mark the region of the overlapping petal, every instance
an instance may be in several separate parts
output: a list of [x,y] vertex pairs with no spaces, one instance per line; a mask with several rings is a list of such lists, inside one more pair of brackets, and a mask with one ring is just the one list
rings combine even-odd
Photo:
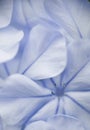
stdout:
[[71,115],[77,117],[84,125],[86,130],[89,130],[90,128],[90,122],[89,124],[90,116],[90,105],[88,104],[90,104],[89,100],[90,96],[89,97],[90,93],[90,92],[85,93],[87,92],[78,92],[74,93],[76,92],[72,92],[67,94],[66,95],[64,102],[64,106],[65,114]]
[[71,82],[71,79],[72,81],[74,77],[77,76],[78,72],[79,74],[81,70],[82,71],[83,69],[88,63],[90,59],[90,41],[88,40],[79,40],[77,41],[72,43],[67,46],[68,53],[67,53],[68,55],[67,66],[65,71],[63,75],[63,82],[66,84],[70,82]]
[[[61,130],[59,129],[66,130],[90,130],[90,125],[89,121],[90,119],[90,85],[89,77],[90,61],[90,42],[89,38],[90,32],[90,25],[88,21],[90,21],[90,6],[87,0],[71,0],[67,1],[63,0],[28,0],[24,1],[18,0],[14,1],[8,0],[10,1],[0,1],[0,19],[1,17],[0,26],[0,45],[0,64],[0,73],[0,77],[4,78],[0,80],[0,129],[9,130],[38,130],[42,128],[44,130]],[[20,43],[24,35],[22,31],[11,27],[3,28],[9,25],[9,24],[23,30],[25,32],[25,36],[22,42]],[[13,9],[13,18],[12,15],[12,7]],[[12,60],[9,62],[5,61]],[[19,43],[21,44],[19,47]],[[65,43],[68,42],[69,44]]]
[[0,63],[4,62],[11,59],[15,56],[17,52],[19,47],[19,43],[21,39],[22,39],[24,34],[23,33],[23,32],[11,27],[7,27],[9,28],[1,29],[0,32]]
[[43,109],[42,107],[32,118],[31,117],[27,123],[35,121],[43,119],[41,120],[45,120],[49,117],[53,116],[55,113],[57,108],[58,100],[59,99],[55,98],[49,102],[44,106],[43,105]]
[[89,76],[90,78],[90,71],[89,73],[90,67],[90,61],[88,61],[88,62],[82,69],[73,79],[67,86],[66,89],[68,91],[83,92],[89,92],[90,90],[90,81]]
[[[49,78],[49,77],[57,75],[63,71],[66,65],[67,58],[66,53],[67,55],[66,46],[65,40],[60,33],[52,29],[53,30],[48,30],[48,29],[43,27],[43,26],[38,25],[31,31],[30,35],[29,44],[25,47],[27,47],[27,52],[26,49],[21,63],[21,69],[25,68],[23,72],[22,73],[34,79],[38,79]],[[24,60],[26,56],[31,56],[30,60],[27,60],[25,64],[23,61],[23,58]],[[22,66],[22,62],[24,63]],[[30,62],[31,59],[31,64]]]
[[45,96],[45,95],[47,96],[51,94],[51,93],[48,89],[41,87],[33,81],[22,75],[18,74],[15,74],[11,76],[7,78],[6,77],[6,81],[5,79],[0,81],[0,98],[19,98],[28,97],[26,98],[41,96]]
[[[90,5],[88,1],[89,0],[74,0],[76,1],[72,0],[67,1],[65,0],[46,0],[45,5],[47,10],[51,17],[55,19],[55,22],[59,24],[59,25],[63,24],[62,25],[67,32],[69,32],[71,36],[75,38],[78,37],[82,38],[83,37],[90,37],[87,35],[90,35],[90,22],[89,24],[90,18]],[[86,24],[87,26],[87,27],[85,26]],[[78,11],[79,9],[79,13]]]
[[13,10],[12,24],[17,24],[15,25],[24,27],[24,29],[32,27],[38,23],[38,22],[43,20],[40,20],[44,18],[42,17],[45,17],[46,14],[46,18],[50,18],[49,17],[46,13],[44,7],[44,0],[33,1],[31,0],[24,0],[26,1],[22,0],[24,1],[21,0],[17,1],[19,0],[15,0],[14,2],[13,0],[13,6],[14,12]]
[[20,128],[27,123],[29,119],[33,116],[45,105],[54,98],[52,97],[51,96],[51,92],[49,90],[42,87],[41,87],[33,81],[24,76],[17,74],[11,76],[10,77],[3,81],[4,80],[0,80],[0,114],[4,124],[2,125],[6,125],[5,129],[10,126],[15,126],[16,124],[16,128],[20,126]]
[[47,130],[61,130],[59,129],[63,130],[67,130],[65,129],[70,130],[70,129],[77,130],[85,130],[81,122],[78,120],[74,118],[69,116],[59,115],[57,116],[55,116],[46,120],[47,121],[40,120],[27,125],[26,129],[24,130],[37,130],[35,129],[40,130],[40,129]]

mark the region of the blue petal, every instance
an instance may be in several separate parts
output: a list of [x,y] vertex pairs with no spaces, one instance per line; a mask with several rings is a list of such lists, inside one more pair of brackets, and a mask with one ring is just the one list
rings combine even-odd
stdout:
[[86,130],[89,130],[90,128],[90,121],[89,123],[90,117],[90,100],[89,102],[90,96],[89,97],[90,93],[90,92],[85,92],[87,93],[83,92],[84,93],[80,92],[82,93],[76,92],[77,93],[71,92],[70,92],[65,95],[66,97],[64,99],[64,106],[65,114],[72,115],[75,117],[77,117],[84,125]]
[[11,76],[7,78],[5,79],[7,80],[2,80],[2,82],[0,82],[0,98],[7,98],[5,97],[10,98],[21,98],[25,97],[23,98],[27,97],[25,98],[34,97],[42,97],[46,96],[47,97],[48,95],[52,95],[51,94],[50,90],[44,88],[40,86],[30,79],[22,75],[16,74]]
[[76,0],[75,1],[73,0],[66,1],[64,0],[46,0],[45,5],[48,12],[53,19],[55,19],[55,22],[58,23],[58,24],[63,26],[67,31],[68,32],[72,35],[73,38],[78,37],[82,38],[83,37],[88,37],[89,39],[90,33],[90,12],[89,14],[90,10],[90,5],[88,1],[89,0],[78,0],[80,1]]
[[68,95],[71,97],[72,101],[76,101],[77,102],[77,106],[78,104],[81,108],[82,106],[82,110],[83,109],[90,114],[90,101],[89,100],[90,94],[89,90],[88,92],[68,92],[67,96]]
[[50,101],[50,98],[16,98],[18,99],[14,98],[6,98],[8,99],[2,98],[4,99],[0,99],[0,112],[1,118],[3,122],[3,126],[7,126],[5,128],[5,130],[9,127],[8,126],[12,127],[16,126],[16,129],[19,125],[20,129],[21,130],[22,126],[24,127],[30,118],[34,116],[40,109]]
[[59,115],[57,116],[53,116],[55,117],[49,118],[49,119],[45,121],[41,120],[34,122],[28,125],[27,126],[25,130],[41,130],[39,129],[46,130],[61,130],[59,129],[64,130],[72,130],[70,129],[77,130],[85,130],[81,122],[75,118],[69,116]]
[[26,22],[27,20],[28,25],[30,25],[31,26],[36,24],[44,19],[44,20],[47,19],[45,20],[50,20],[50,18],[45,10],[44,5],[44,0],[33,0],[35,1],[31,0],[25,0],[27,1],[23,1],[22,4],[23,11],[25,18]]
[[57,98],[54,99],[49,102],[44,106],[42,107],[44,108],[42,108],[31,118],[30,119],[28,122],[28,123],[31,122],[42,119],[43,120],[47,119],[49,117],[53,116],[55,114],[57,106]]
[[9,77],[5,80],[0,80],[0,113],[1,117],[3,120],[3,125],[7,127],[5,127],[6,130],[10,126],[15,126],[16,124],[16,129],[19,125],[20,126],[20,130],[22,126],[24,127],[31,118],[37,114],[40,109],[41,109],[49,102],[54,98],[50,96],[51,92],[48,90],[36,84],[35,82],[24,76],[22,75],[16,74]]
[[7,0],[9,1],[4,0],[0,0],[0,28],[2,28],[8,26],[10,24],[12,15],[13,7],[13,0]]
[[90,63],[89,61],[86,65],[85,67],[84,65],[84,67],[74,78],[68,85],[66,88],[66,91],[70,91],[81,92],[90,92],[90,78],[89,80],[90,74],[90,70],[89,72],[90,68]]
[[0,30],[0,63],[4,62],[8,60],[10,60],[15,56],[17,52],[19,47],[19,43],[21,39],[22,39],[24,34],[23,33],[23,32],[11,27],[3,29]]
[[79,73],[81,73],[88,63],[90,59],[90,43],[89,45],[90,41],[88,40],[80,40],[73,42],[74,43],[70,43],[67,47],[68,51],[68,60],[66,69],[63,74],[62,82],[66,83],[67,87],[70,83],[71,82],[76,78]]
[[[34,29],[33,28],[30,34],[30,37],[28,45],[26,48],[27,48],[27,52],[25,49],[25,51],[22,62],[21,61],[20,73],[23,66],[25,68],[22,74],[24,74],[34,79],[39,79],[52,77],[57,75],[61,73],[64,69],[66,65],[67,56],[66,55],[66,47],[65,40],[61,35],[60,33],[55,31],[54,29],[50,30],[45,27],[41,25],[37,25]],[[27,57],[27,56],[31,56],[29,61]],[[24,59],[26,59],[26,62],[24,62]]]

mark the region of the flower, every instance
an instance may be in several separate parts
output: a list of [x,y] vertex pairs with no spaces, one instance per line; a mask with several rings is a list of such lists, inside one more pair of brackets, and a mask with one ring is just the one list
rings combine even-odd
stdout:
[[[20,44],[15,52],[13,57],[10,57],[1,61],[0,68],[0,106],[1,128],[5,130],[33,130],[37,130],[41,128],[46,130],[50,129],[55,130],[53,129],[71,130],[69,129],[78,130],[90,130],[90,124],[89,122],[90,118],[90,106],[89,100],[90,92],[89,85],[90,83],[89,78],[90,72],[88,71],[90,67],[90,41],[89,36],[90,28],[90,24],[88,23],[90,6],[87,1],[82,0],[78,1],[70,0],[67,4],[65,0],[61,1],[57,0],[37,0],[39,1],[32,0],[29,2],[28,0],[24,1],[19,0],[14,2],[14,4],[9,0],[9,5],[14,5],[13,9],[12,18],[11,20],[11,13],[10,13],[8,21],[1,25],[6,27],[8,25],[9,27],[13,26],[18,30],[22,30],[19,37],[16,33],[18,31],[15,31],[15,37],[8,41],[9,49],[3,44],[0,46],[5,49],[9,52],[9,50],[12,46],[12,40],[16,40],[13,46],[21,40]],[[78,7],[80,10],[80,14],[77,13]],[[84,13],[84,18],[80,17]],[[17,15],[21,17],[15,17],[17,13]],[[88,26],[84,28],[84,24]],[[9,7],[10,11],[12,6]],[[10,25],[7,24],[11,21]],[[30,17],[28,12],[28,11],[30,12]],[[24,33],[24,38],[23,35],[23,31]],[[3,39],[5,44],[4,37]],[[5,30],[9,28],[5,28]],[[10,31],[12,31],[11,27]],[[83,24],[82,20],[83,18]]]
[[[90,47],[89,42],[85,42],[87,43],[85,44],[81,42],[79,47],[78,44],[74,43],[67,46],[67,52],[68,56],[67,63],[66,67],[60,75],[56,77],[42,80],[34,81],[24,75],[18,74],[14,74],[10,76],[5,80],[1,80],[0,97],[1,100],[0,105],[0,114],[3,120],[4,125],[5,129],[16,129],[16,130],[20,129],[27,130],[28,125],[29,125],[33,122],[41,120],[43,121],[47,120],[54,115],[58,115],[61,114],[64,116],[70,116],[71,118],[75,118],[84,125],[84,128],[80,128],[83,129],[89,130],[90,126],[89,124],[90,114],[89,116],[90,111],[89,106],[90,108],[89,101],[90,90],[89,87],[89,66],[90,68],[89,57],[87,57],[87,55],[90,51],[89,52]],[[79,61],[79,65],[75,64],[78,60]],[[77,128],[77,124],[75,128],[76,130]],[[78,58],[76,58],[77,56],[78,54]]]
[[[69,116],[71,117],[68,119],[65,118],[64,120],[74,120],[70,118],[76,118],[76,120],[78,120],[83,123],[84,127],[88,130],[90,128],[89,121],[90,117],[89,112],[89,92],[89,85],[88,87],[89,81],[88,77],[89,75],[88,69],[89,65],[89,62],[85,67],[85,65],[76,72],[75,73],[73,77],[70,78],[68,82],[63,81],[66,81],[67,77],[64,77],[67,75],[67,71],[62,73],[62,74],[57,77],[49,79],[37,81],[37,83],[29,78],[23,75],[17,74],[15,74],[9,77],[1,83],[0,96],[1,101],[2,101],[3,98],[3,102],[1,102],[0,101],[0,110],[1,116],[3,120],[3,123],[7,123],[3,126],[6,127],[3,129],[17,129],[15,130],[22,129],[27,129],[25,130],[29,129],[27,128],[29,124],[32,126],[33,125],[31,123],[40,120],[45,121],[48,117],[53,117],[51,116],[61,114],[63,115],[62,119],[66,114],[66,117]],[[73,128],[77,129],[77,125]],[[62,84],[63,82],[65,83],[66,84]],[[82,126],[80,126],[83,130]]]

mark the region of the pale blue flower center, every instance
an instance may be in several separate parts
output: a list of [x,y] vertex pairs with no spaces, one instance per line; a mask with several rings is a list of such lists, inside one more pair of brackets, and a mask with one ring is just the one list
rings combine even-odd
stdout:
[[54,95],[60,97],[64,95],[64,87],[63,87],[58,88],[57,86],[56,90],[52,91],[52,95]]

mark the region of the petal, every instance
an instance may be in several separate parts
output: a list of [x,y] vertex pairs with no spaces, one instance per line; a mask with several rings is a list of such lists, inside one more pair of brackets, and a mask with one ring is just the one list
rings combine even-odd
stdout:
[[70,83],[71,81],[72,83],[72,79],[73,81],[75,77],[80,73],[81,73],[81,72],[85,67],[88,63],[90,59],[90,43],[89,45],[90,41],[88,40],[79,40],[77,41],[76,41],[72,43],[67,46],[68,52],[68,60],[66,69],[63,73],[63,76],[62,81],[63,79],[62,83],[63,81],[66,85],[67,87]]
[[[69,129],[78,130],[84,130],[83,124],[76,118],[72,117],[74,116],[63,115],[59,116],[60,115],[56,116],[50,119],[48,119],[48,121],[53,127],[54,128],[58,130],[60,129],[63,130],[71,130]],[[54,127],[54,125],[55,125],[55,126]]]
[[13,47],[10,51],[8,49],[8,52],[4,51],[1,49],[0,52],[0,62],[3,63],[1,62],[6,62],[8,60],[12,59],[16,54],[18,50],[18,45],[16,45],[14,49]]
[[59,116],[55,116],[51,118],[50,118],[46,121],[40,120],[32,123],[27,126],[25,130],[37,130],[35,129],[40,130],[40,129],[47,130],[61,130],[59,129],[64,130],[71,130],[69,129],[77,130],[84,130],[84,129],[82,125],[79,120],[76,119],[72,117],[61,115],[57,115]]
[[0,28],[2,28],[9,25],[11,21],[12,14],[13,6],[13,0],[7,0],[9,1],[4,0],[0,0]]
[[34,121],[42,119],[43,120],[47,119],[49,117],[53,116],[55,114],[57,107],[57,98],[54,99],[49,102],[42,108],[30,119],[28,123]]
[[90,92],[70,92],[65,95],[66,96],[64,102],[64,106],[65,114],[71,115],[78,118],[83,124],[84,125],[86,130],[89,130],[90,128],[90,121],[89,123],[90,117],[90,100],[89,102],[90,96]]
[[[37,60],[37,56],[38,58],[40,54],[42,54],[45,49],[47,49],[47,48],[50,43],[48,41],[52,40],[50,39],[54,37],[52,36],[55,35],[55,30],[51,29],[53,30],[47,29],[47,28],[46,24],[45,27],[42,25],[38,25],[36,26],[32,29],[30,33],[28,32],[26,33],[29,33],[29,40],[28,37],[27,38],[28,40],[26,41],[26,38],[25,40],[27,43],[27,44],[22,45],[25,46],[23,54],[21,61],[21,65],[19,67],[19,72],[20,72],[22,73],[27,67],[33,63],[36,58]],[[31,56],[30,57],[28,60],[27,56]],[[24,64],[24,59],[26,59],[26,61]],[[45,45],[44,43],[45,41]]]
[[21,130],[22,126],[23,128],[24,126],[28,121],[31,117],[32,117],[45,105],[50,101],[50,98],[6,98],[8,99],[3,98],[1,99],[0,100],[0,113],[3,123],[4,127],[5,125],[5,130],[9,127],[13,127],[15,126],[17,127],[15,128],[20,127],[20,130]]
[[15,56],[17,52],[19,47],[19,43],[21,39],[22,39],[24,34],[23,33],[23,32],[11,27],[7,28],[0,30],[0,63],[4,62],[11,59]]
[[[76,1],[72,0],[74,1],[70,0],[70,2],[67,2],[68,7],[71,11],[71,13],[76,23],[77,27],[80,31],[81,35],[86,38],[88,37],[89,39],[90,35],[90,22],[89,24],[90,16],[90,12],[89,14],[90,10],[90,5],[88,1],[86,0],[81,0],[79,1],[77,0]],[[78,12],[79,9],[79,14]]]
[[65,2],[61,0],[62,1],[56,0],[52,0],[54,1],[50,0],[49,1],[47,0],[46,0],[45,5],[46,9],[50,15],[55,21],[55,22],[61,26],[62,25],[65,30],[66,28],[67,32],[69,32],[72,37],[73,37],[73,34],[75,38],[75,36],[78,37],[78,33],[72,18],[67,8],[65,3],[67,2]]
[[41,56],[37,58],[36,62],[32,65],[31,65],[30,69],[28,69],[27,73],[25,70],[25,75],[29,76],[29,74],[31,78],[36,79],[41,79],[46,78],[53,77],[59,74],[64,70],[66,63],[66,54],[65,50],[66,52],[65,48],[64,39],[58,39],[57,37],[57,39],[53,41],[52,45],[49,46],[45,52],[42,53],[44,54],[39,55]]
[[43,19],[46,20],[44,19],[49,20],[50,20],[50,18],[46,11],[45,10],[44,4],[44,0],[33,0],[35,1],[31,0],[27,0],[22,2],[23,14],[24,12],[25,19],[30,26],[34,25],[41,21],[43,21]]
[[36,96],[41,97],[46,96],[47,98],[47,95],[51,95],[51,92],[47,89],[40,86],[30,79],[22,75],[16,74],[13,75],[9,77],[5,80],[2,80],[1,84],[0,82],[0,98],[17,98],[17,97],[19,98],[28,97],[26,98],[31,97],[38,97]]
[[[66,1],[64,0],[52,0],[54,1],[50,0],[46,0],[46,1],[45,5],[48,12],[52,18],[54,18],[56,23],[58,23],[58,24],[63,26],[74,38],[77,37],[87,37],[89,32],[89,36],[90,34],[90,22],[89,24],[90,18],[90,5],[88,1],[89,0],[78,0],[80,1],[76,0],[75,1],[73,0]],[[79,9],[79,13],[78,11]]]
[[[37,114],[37,112],[47,104],[53,97],[50,96],[52,95],[46,95],[51,93],[50,91],[46,89],[41,87],[35,83],[35,82],[24,76],[22,75],[16,74],[9,77],[5,80],[0,80],[0,114],[3,121],[3,125],[5,126],[5,129],[10,129],[14,127],[14,126],[19,127],[20,127],[20,130],[22,126],[24,127],[25,125],[30,119],[31,118]],[[16,130],[18,130],[18,129],[14,129]]]
[[[8,75],[12,75],[13,74],[18,73],[18,71],[19,67],[22,67],[18,65],[20,65],[21,63],[23,53],[23,51],[25,48],[27,43],[28,35],[29,31],[25,32],[24,33],[24,37],[23,38],[20,42],[19,48],[17,53],[15,57],[13,59],[6,62],[5,65],[1,65],[3,66],[5,66],[1,68],[2,67],[0,67],[1,70],[2,71],[3,69],[2,68],[5,68],[5,69],[5,72],[7,70],[6,74],[8,71]],[[2,73],[1,77],[2,76],[6,78],[7,76],[3,74],[3,71]],[[26,61],[28,59],[27,57]],[[21,64],[23,65],[23,63]],[[27,52],[27,51],[26,50],[26,52]],[[25,62],[24,61],[24,63],[25,63]]]
[[46,130],[56,130],[52,127],[54,126],[48,125],[50,124],[44,121],[40,121],[42,120],[35,122],[28,125],[27,126],[25,129],[26,130],[41,130],[39,129]]
[[[31,31],[29,45],[27,47],[27,52],[25,52],[23,59],[25,59],[28,57],[26,56],[31,56],[30,60],[27,59],[26,63],[22,62],[24,63],[23,66],[27,66],[26,67],[22,73],[34,79],[40,79],[47,78],[58,75],[59,74],[63,71],[66,65],[66,58],[67,60],[66,52],[66,48],[65,39],[61,36],[62,35],[54,30],[50,30],[40,25],[38,25]],[[28,66],[25,65],[28,64]],[[30,62],[31,59],[31,64]]]
[[90,115],[90,99],[89,101],[90,95],[90,91],[86,92],[68,92],[68,95],[75,100],[72,101],[76,100],[76,103],[77,101],[79,106],[79,103],[82,107],[82,109],[86,108],[85,109]]
[[84,65],[84,67],[76,76],[69,84],[66,88],[66,91],[70,91],[81,92],[90,92],[90,78],[89,80],[90,74],[90,70],[89,72],[90,68],[90,63],[89,61],[86,65],[85,67]]

